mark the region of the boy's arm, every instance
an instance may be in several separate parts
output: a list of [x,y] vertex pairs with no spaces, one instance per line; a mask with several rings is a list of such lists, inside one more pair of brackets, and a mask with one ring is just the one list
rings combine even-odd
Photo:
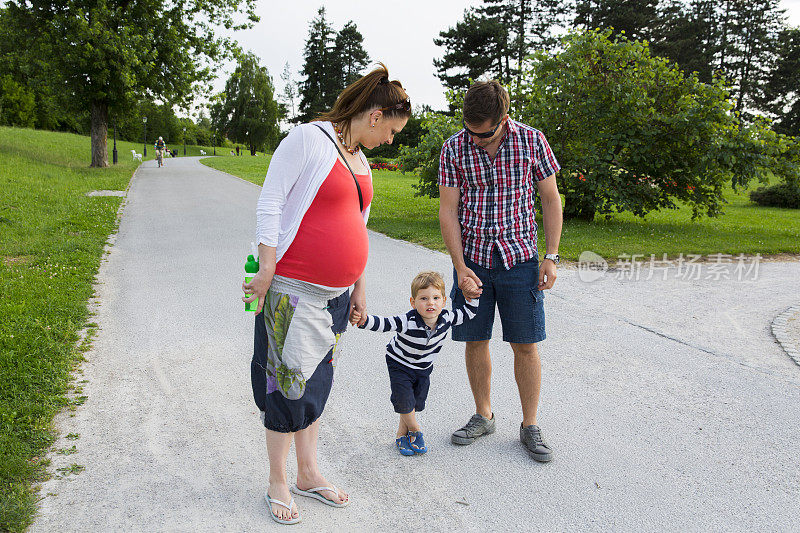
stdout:
[[383,317],[376,315],[368,315],[363,325],[357,326],[361,329],[367,329],[372,331],[387,332],[393,331],[397,332],[401,332],[405,331],[407,324],[407,315],[401,315],[390,317]]
[[472,319],[476,315],[479,303],[479,299],[466,299],[465,304],[458,308],[453,309],[454,319],[453,317],[452,325],[459,325],[468,320]]

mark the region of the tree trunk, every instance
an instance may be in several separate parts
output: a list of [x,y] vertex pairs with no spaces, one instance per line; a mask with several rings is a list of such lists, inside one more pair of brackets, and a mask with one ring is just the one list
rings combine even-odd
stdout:
[[92,158],[91,167],[108,167],[107,139],[108,119],[108,105],[106,102],[94,101],[91,104],[91,144]]

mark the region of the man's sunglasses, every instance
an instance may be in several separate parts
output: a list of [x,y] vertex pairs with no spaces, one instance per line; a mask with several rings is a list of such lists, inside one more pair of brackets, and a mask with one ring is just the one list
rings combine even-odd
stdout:
[[411,109],[410,99],[406,98],[406,99],[399,102],[390,106],[380,108],[381,111],[395,110],[410,111]]
[[483,139],[486,139],[494,136],[497,130],[501,124],[503,120],[494,126],[494,128],[487,132],[479,133],[474,132],[469,129],[464,121],[461,122],[467,134],[471,136]]

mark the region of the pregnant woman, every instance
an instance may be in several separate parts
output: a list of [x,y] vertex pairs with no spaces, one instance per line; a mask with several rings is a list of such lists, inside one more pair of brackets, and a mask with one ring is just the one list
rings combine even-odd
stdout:
[[[320,418],[331,390],[338,339],[345,329],[352,309],[367,317],[364,275],[368,252],[366,224],[373,192],[369,164],[359,147],[372,148],[388,142],[404,127],[411,113],[410,101],[400,82],[389,80],[387,68],[383,64],[342,91],[332,109],[313,122],[296,126],[280,144],[272,157],[257,207],[259,270],[251,282],[242,285],[248,301],[258,300],[251,376],[254,398],[265,426],[269,469],[269,484],[266,495],[274,521],[287,524],[300,522],[300,514],[291,493],[314,498],[337,508],[349,505],[349,496],[323,477],[316,462]],[[297,480],[290,489],[287,483],[286,460],[293,439],[297,458]]]

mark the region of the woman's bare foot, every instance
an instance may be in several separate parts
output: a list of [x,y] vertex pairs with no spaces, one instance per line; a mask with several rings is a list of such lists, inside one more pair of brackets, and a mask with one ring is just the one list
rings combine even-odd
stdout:
[[292,500],[292,495],[286,482],[270,482],[267,492],[268,497],[281,501],[286,504],[291,506],[291,511],[284,507],[275,503],[271,503],[271,512],[278,518],[282,520],[290,520],[299,517],[299,512],[296,503],[289,504]]
[[[320,473],[315,476],[302,477],[298,474],[297,481],[297,488],[303,490],[307,490],[318,487],[333,487]],[[343,504],[348,502],[349,498],[348,494],[337,487],[338,493],[328,490],[324,490],[317,492],[323,497],[338,504]]]

